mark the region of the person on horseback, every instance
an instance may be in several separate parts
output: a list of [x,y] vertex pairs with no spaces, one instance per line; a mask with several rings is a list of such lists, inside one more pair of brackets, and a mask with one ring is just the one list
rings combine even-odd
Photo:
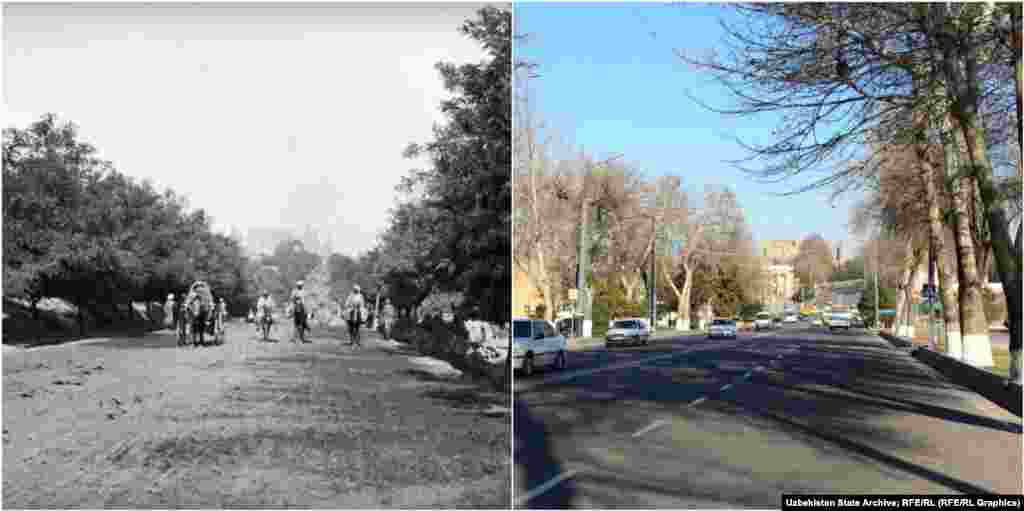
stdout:
[[[291,293],[291,311],[296,334],[298,339],[302,342],[312,342],[305,339],[305,332],[309,330],[307,319],[306,309],[304,300],[305,294],[303,289],[304,281],[299,280]],[[293,336],[293,342],[296,340]]]
[[263,290],[262,295],[258,300],[256,309],[257,311],[257,323],[264,335],[264,340],[267,340],[270,328],[273,323],[273,318],[272,314],[274,307],[273,300],[267,290]]
[[365,315],[365,301],[361,293],[360,285],[355,285],[351,293],[346,300],[345,307],[345,316],[348,326],[350,340],[349,344],[361,345],[359,334],[360,326]]

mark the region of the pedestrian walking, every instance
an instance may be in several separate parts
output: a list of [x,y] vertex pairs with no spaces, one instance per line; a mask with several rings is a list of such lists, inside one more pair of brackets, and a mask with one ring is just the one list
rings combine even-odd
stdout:
[[167,295],[166,301],[163,307],[164,315],[164,326],[169,329],[173,328],[176,324],[175,320],[176,314],[175,315],[176,304],[173,293]]
[[385,339],[391,339],[391,332],[395,317],[395,311],[394,307],[391,303],[389,298],[385,298],[385,303],[381,311],[381,319],[384,329],[384,335]]

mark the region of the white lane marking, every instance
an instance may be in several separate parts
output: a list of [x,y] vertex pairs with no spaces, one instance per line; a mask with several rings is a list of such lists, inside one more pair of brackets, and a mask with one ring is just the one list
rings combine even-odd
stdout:
[[688,406],[694,406],[698,405],[703,402],[708,398],[705,397],[701,397],[690,403],[689,404]]
[[721,391],[725,391],[729,389],[734,385],[731,384],[726,384],[720,388]]
[[752,373],[752,371],[747,371],[744,375],[743,379],[748,379],[751,377]]
[[518,505],[522,505],[551,489],[563,481],[572,477],[582,471],[578,469],[573,469],[565,472],[527,492],[527,493],[516,499],[515,503]]
[[664,420],[657,420],[633,434],[632,437],[638,437],[660,427],[668,424],[668,421]]

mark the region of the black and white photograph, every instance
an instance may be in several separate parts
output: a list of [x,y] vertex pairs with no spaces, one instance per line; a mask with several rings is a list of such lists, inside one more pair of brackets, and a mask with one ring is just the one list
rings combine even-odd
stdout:
[[103,508],[506,509],[511,506],[511,122],[512,17],[510,4],[456,3],[14,3],[3,4],[3,139],[2,472],[4,508],[98,509]]

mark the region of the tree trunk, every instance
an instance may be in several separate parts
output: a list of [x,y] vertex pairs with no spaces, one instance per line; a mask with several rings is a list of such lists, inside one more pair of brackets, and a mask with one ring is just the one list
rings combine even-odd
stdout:
[[908,301],[907,288],[909,287],[914,264],[913,243],[912,238],[907,241],[906,251],[904,258],[900,280],[899,291],[897,295],[896,314],[893,325],[894,333],[898,335],[904,335],[901,328],[906,322],[906,318],[907,314],[905,308]]
[[902,321],[897,327],[897,335],[914,338],[913,287],[918,275],[921,259],[921,250],[913,245],[913,238],[909,244],[911,249],[908,251],[909,265],[909,271],[902,291],[904,304],[901,317]]
[[953,136],[943,136],[943,142],[947,166],[946,175],[951,177],[951,196],[953,208],[953,222],[954,236],[957,253],[959,294],[957,303],[959,307],[959,329],[950,328],[947,322],[947,353],[951,356],[980,367],[989,367],[993,364],[988,322],[985,311],[982,288],[983,282],[979,279],[974,240],[971,231],[971,213],[969,205],[976,185],[973,178],[959,176],[960,139],[952,129],[954,124],[948,115],[944,119],[943,132]]
[[[947,7],[941,4],[932,4],[934,26],[929,27],[941,51],[941,70],[945,79],[952,106],[950,110],[963,135],[970,161],[969,171],[978,183],[984,215],[988,223],[995,260],[1002,281],[1007,303],[1010,331],[1011,379],[1021,382],[1020,354],[1021,350],[1021,288],[1020,255],[1014,253],[1005,214],[992,181],[992,167],[988,158],[983,129],[978,114],[980,99],[977,48],[961,44],[962,38],[948,32]],[[967,339],[967,349],[974,350]]]
[[[930,162],[927,153],[928,147],[927,138],[928,124],[926,115],[922,112],[914,112],[915,150],[927,205],[928,235],[939,271],[939,286],[942,291],[940,295],[944,319],[947,331],[951,337],[960,330],[958,309],[959,305],[956,299],[956,285],[949,270],[945,267],[945,260],[942,256],[945,252],[945,236],[940,209],[941,199],[937,185],[942,179],[938,168]],[[991,365],[991,350],[989,350],[989,362]],[[959,338],[958,334],[955,344],[959,345]],[[929,311],[929,318],[933,313]]]
[[663,275],[668,282],[673,292],[677,298],[677,313],[679,317],[677,321],[676,329],[680,331],[690,331],[691,327],[690,316],[689,294],[692,278],[688,266],[684,260],[682,263],[685,275],[682,288],[677,287],[674,281],[667,265],[663,263]]

